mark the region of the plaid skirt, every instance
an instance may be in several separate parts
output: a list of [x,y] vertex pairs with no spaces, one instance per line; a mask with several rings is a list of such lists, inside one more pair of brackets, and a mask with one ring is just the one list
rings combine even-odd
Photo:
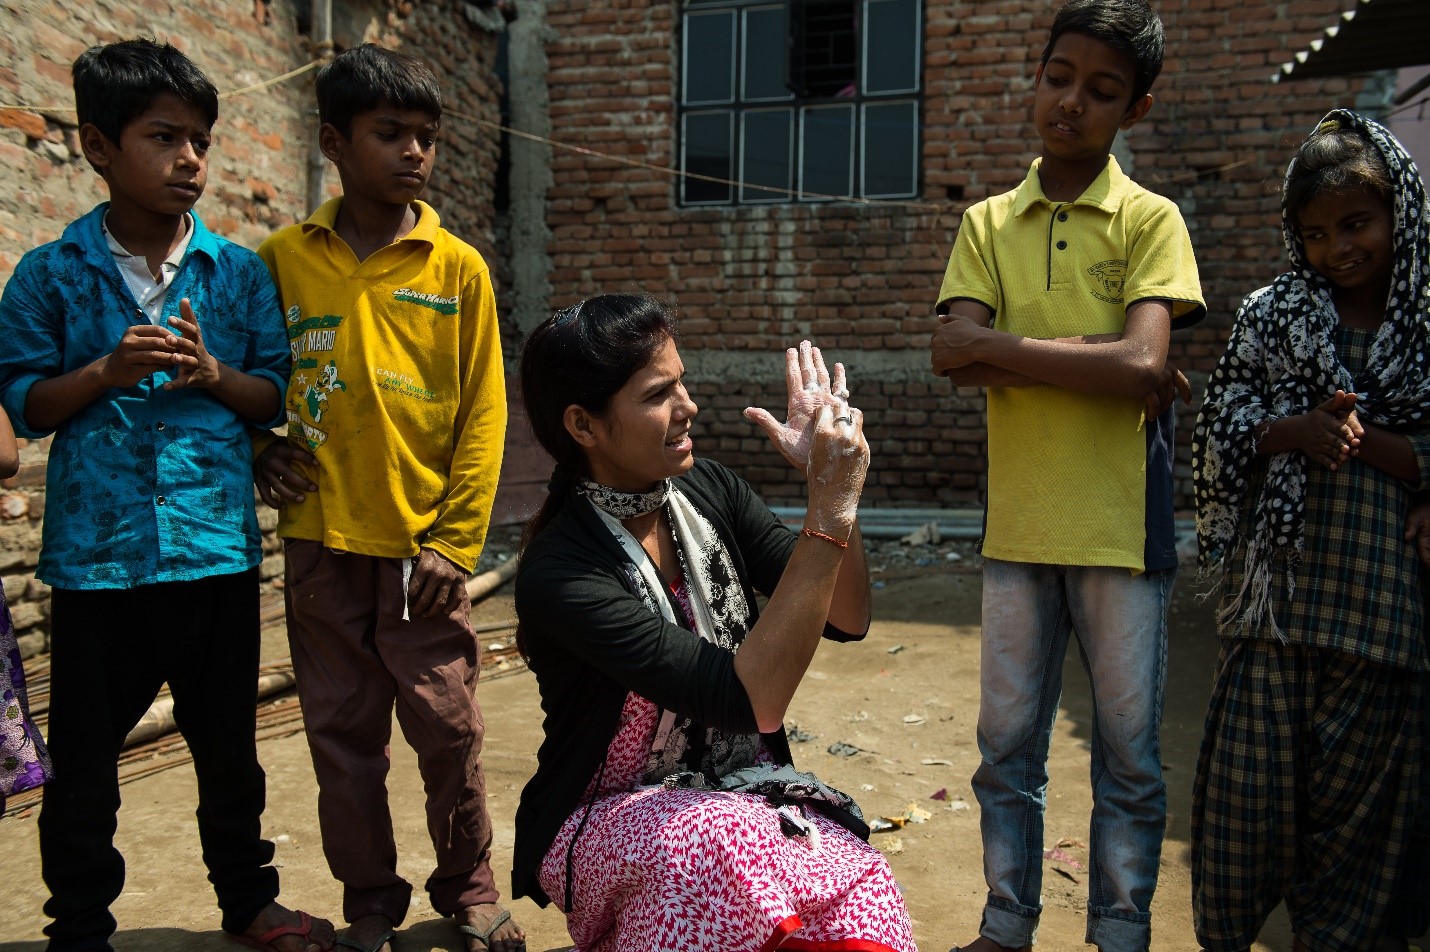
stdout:
[[1385,934],[1396,937],[1413,938],[1425,935],[1430,928],[1430,674],[1421,674],[1421,778],[1414,825],[1409,837],[1400,875],[1387,916]]
[[1382,930],[1414,818],[1420,783],[1422,675],[1333,651],[1271,641],[1240,639],[1223,641],[1195,779],[1191,826],[1194,923],[1197,938],[1209,952],[1249,949],[1272,909],[1284,898],[1295,934],[1314,949],[1366,949]]

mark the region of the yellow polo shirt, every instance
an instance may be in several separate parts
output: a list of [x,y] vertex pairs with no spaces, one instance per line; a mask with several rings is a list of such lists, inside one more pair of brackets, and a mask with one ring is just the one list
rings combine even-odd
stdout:
[[278,532],[284,537],[314,540],[333,548],[371,556],[405,558],[428,546],[469,572],[475,565],[486,535],[502,457],[507,411],[497,315],[488,266],[475,249],[443,230],[433,208],[417,201],[418,221],[410,234],[360,262],[333,229],[342,198],[326,202],[306,222],[284,228],[265,241],[258,251],[273,275],[284,311],[294,368],[286,398],[289,440],[318,458],[317,492],[281,511]]
[[[1174,326],[1196,321],[1205,311],[1188,230],[1175,204],[1136,185],[1110,156],[1106,168],[1077,200],[1065,203],[1052,202],[1042,193],[1036,160],[1020,188],[980,202],[965,212],[939,295],[940,303],[961,299],[976,300],[992,309],[996,329],[1038,340],[1124,331],[1127,306],[1150,298],[1171,302]],[[1143,569],[1147,511],[1149,446],[1141,399],[1070,391],[1049,385],[989,388],[987,399],[988,458],[987,518],[983,554],[1006,561]]]

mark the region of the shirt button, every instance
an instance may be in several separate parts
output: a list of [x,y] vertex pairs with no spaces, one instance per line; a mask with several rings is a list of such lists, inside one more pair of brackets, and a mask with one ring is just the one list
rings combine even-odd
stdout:
[[1059,240],[1055,246],[1060,250],[1065,250],[1067,246],[1067,242],[1063,240]]
[[1062,222],[1066,222],[1069,216],[1067,212],[1060,212],[1058,215],[1058,220]]
[[155,501],[157,505],[162,506],[166,504],[166,499],[163,495],[159,495],[155,497]]

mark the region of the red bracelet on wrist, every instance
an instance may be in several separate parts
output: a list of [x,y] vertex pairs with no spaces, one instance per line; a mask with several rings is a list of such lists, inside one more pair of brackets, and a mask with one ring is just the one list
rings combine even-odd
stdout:
[[848,545],[848,541],[839,539],[830,535],[808,527],[804,527],[801,531],[802,535],[812,538],[822,539],[837,546],[842,549],[847,549]]

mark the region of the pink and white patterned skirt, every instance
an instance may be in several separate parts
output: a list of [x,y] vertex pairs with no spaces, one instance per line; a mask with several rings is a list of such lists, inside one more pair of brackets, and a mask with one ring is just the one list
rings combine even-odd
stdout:
[[567,858],[572,837],[585,818],[572,858],[574,912],[568,910],[567,927],[579,952],[762,952],[773,949],[842,952],[917,952],[904,902],[887,862],[878,851],[826,817],[807,811],[819,834],[813,837],[786,837],[774,807],[757,795],[702,790],[638,787],[659,711],[654,704],[633,694],[627,697],[620,729],[611,743],[600,794],[588,811],[585,803],[567,819],[543,860],[538,879],[547,895],[564,902]]

